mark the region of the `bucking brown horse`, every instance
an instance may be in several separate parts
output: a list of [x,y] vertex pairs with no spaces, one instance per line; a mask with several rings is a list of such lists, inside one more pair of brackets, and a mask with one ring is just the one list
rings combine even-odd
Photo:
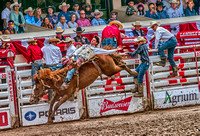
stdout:
[[[50,88],[54,89],[54,95],[52,99],[51,99],[49,112],[48,123],[52,123],[54,119],[55,113],[61,104],[62,104],[68,100],[71,96],[73,94],[76,92],[78,85],[79,90],[85,88],[94,82],[101,74],[101,73],[95,64],[90,61],[87,62],[83,64],[78,68],[79,78],[76,77],[78,76],[73,76],[69,85],[67,89],[62,91],[58,89],[61,87],[64,77],[66,76],[69,69],[68,67],[62,68],[64,69],[54,71],[52,72],[48,69],[46,69],[40,70],[38,74],[34,76],[35,84],[34,93],[32,96],[30,101],[34,103],[38,103],[41,97],[45,94],[45,90]],[[121,59],[117,58],[117,59],[110,55],[95,55],[95,59],[93,59],[94,61],[99,67],[103,74],[108,75],[106,76],[111,76],[121,71],[122,70],[126,70],[129,74],[134,75],[138,74],[133,72],[125,65],[125,62]],[[53,112],[52,110],[53,106],[56,101],[58,101],[54,107]],[[77,78],[78,80],[80,82],[77,82]]]

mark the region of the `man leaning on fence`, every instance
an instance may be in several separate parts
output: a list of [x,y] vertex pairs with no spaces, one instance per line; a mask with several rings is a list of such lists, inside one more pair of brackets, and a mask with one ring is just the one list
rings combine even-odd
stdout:
[[105,27],[102,32],[102,47],[111,45],[111,46],[115,48],[120,47],[122,46],[122,42],[121,33],[119,29],[122,29],[123,27],[123,25],[121,24],[122,23],[116,20],[112,21],[109,24],[109,26]]
[[[160,26],[160,23],[155,21],[153,21],[150,23],[150,27],[154,30],[156,34],[154,35],[156,36],[155,39],[155,48],[158,48],[158,54],[160,55],[161,61],[158,63],[156,64],[159,66],[163,66],[163,68],[166,64],[166,57],[164,51],[164,50],[168,50],[168,59],[170,63],[170,64],[172,67],[173,72],[171,76],[170,74],[169,77],[177,76],[177,67],[173,58],[174,56],[174,52],[177,44],[177,40],[173,34],[166,29],[162,27],[158,27]],[[160,40],[164,41],[164,43],[159,46],[158,45]]]
[[43,68],[43,59],[42,61],[43,56],[43,52],[42,52],[40,47],[38,46],[36,42],[33,38],[29,38],[28,42],[27,40],[28,45],[29,45],[27,49],[28,59],[28,63],[32,62],[32,69],[31,71],[32,85],[36,84],[35,83],[35,82],[33,78],[34,74],[38,72],[37,71]]

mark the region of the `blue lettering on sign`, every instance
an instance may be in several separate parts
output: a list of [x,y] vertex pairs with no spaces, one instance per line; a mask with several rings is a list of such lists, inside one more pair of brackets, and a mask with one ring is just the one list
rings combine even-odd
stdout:
[[32,111],[28,111],[24,116],[25,119],[29,121],[33,121],[36,117],[36,113]]

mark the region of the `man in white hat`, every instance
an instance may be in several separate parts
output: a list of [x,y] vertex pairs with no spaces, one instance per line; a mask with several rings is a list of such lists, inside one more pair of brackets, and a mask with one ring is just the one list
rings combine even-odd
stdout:
[[177,5],[180,3],[176,0],[172,0],[170,1],[171,7],[167,10],[167,14],[168,14],[170,18],[177,18],[182,17],[182,13],[181,12],[177,7]]
[[66,22],[66,23],[70,21],[70,18],[71,12],[68,11],[68,8],[70,8],[70,5],[65,3],[64,1],[62,4],[62,5],[59,6],[59,9],[62,10],[58,15],[58,20],[60,20],[61,16],[65,16]]
[[34,74],[38,72],[37,71],[43,68],[43,62],[42,57],[43,59],[43,53],[37,43],[36,40],[32,39],[34,38],[29,38],[27,42],[29,46],[28,46],[27,50],[28,58],[28,63],[32,62],[32,69],[31,71],[32,85],[36,84],[35,83],[35,82],[33,78]]
[[[76,48],[73,43],[74,43],[74,39],[69,38],[71,37],[66,37],[64,43],[66,43],[67,50],[66,55],[62,60],[61,62],[63,66],[66,66],[69,60],[73,55],[76,50]],[[63,87],[65,87],[62,89],[66,89],[65,88],[68,84],[73,76],[75,72],[75,68],[72,69],[67,72],[67,75],[64,79]]]
[[[158,48],[158,54],[160,55],[161,61],[158,63],[156,64],[159,66],[163,66],[163,68],[166,64],[166,57],[164,51],[164,50],[168,50],[168,59],[170,63],[171,67],[172,65],[173,74],[168,77],[178,76],[177,75],[177,67],[173,58],[175,49],[177,45],[177,40],[175,36],[170,32],[166,29],[162,27],[159,27],[160,23],[155,21],[153,21],[150,23],[150,27],[155,31],[155,48]],[[158,45],[160,40],[164,41],[164,43],[159,46]]]
[[23,18],[25,18],[25,22],[31,24],[36,25],[35,20],[33,15],[34,11],[32,7],[29,7],[29,8],[24,11],[24,13],[27,15]]
[[42,50],[45,61],[45,67],[50,68],[52,71],[57,69],[57,67],[56,67],[61,60],[62,58],[62,54],[59,47],[57,47],[57,43],[61,41],[55,37],[51,37],[48,42],[50,44],[48,44],[43,47],[42,47],[41,51]]
[[132,26],[136,28],[131,32],[129,33],[128,37],[132,37],[145,36],[145,34],[143,30],[141,28],[142,25],[141,25],[140,21],[137,21],[133,23]]
[[142,63],[137,67],[135,71],[138,73],[138,76],[134,76],[135,88],[135,89],[131,91],[134,93],[138,92],[138,94],[135,94],[134,97],[143,97],[143,79],[144,75],[148,69],[150,65],[150,62],[148,49],[146,44],[144,43],[146,43],[146,39],[143,37],[140,36],[133,40],[138,43],[138,48],[133,52],[129,52],[126,54],[133,56],[131,57],[135,57],[136,54],[139,54],[140,56],[141,61]]
[[103,16],[103,12],[102,12],[97,9],[95,11],[90,14],[95,18],[92,19],[91,24],[93,26],[106,25],[107,23],[104,19],[100,18]]
[[122,45],[121,33],[119,29],[122,29],[123,27],[123,25],[121,24],[122,23],[116,20],[112,21],[109,24],[109,26],[105,27],[102,32],[102,47],[110,45],[113,47],[118,48],[116,47],[121,47]]

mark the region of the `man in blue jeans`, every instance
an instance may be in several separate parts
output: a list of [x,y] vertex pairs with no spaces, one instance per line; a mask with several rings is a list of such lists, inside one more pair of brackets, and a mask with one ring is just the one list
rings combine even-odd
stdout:
[[[155,39],[155,48],[158,48],[158,54],[160,55],[161,61],[155,65],[162,66],[164,67],[166,64],[166,57],[164,51],[164,50],[168,50],[168,59],[170,63],[170,64],[172,67],[173,72],[171,76],[170,74],[168,77],[172,77],[177,76],[177,67],[173,58],[174,56],[174,52],[177,44],[177,40],[173,34],[166,29],[162,27],[159,27],[160,23],[155,21],[153,21],[150,23],[150,27],[154,30],[156,34],[154,35],[156,36]],[[158,45],[160,40],[164,41],[164,43],[159,46]]]
[[142,63],[137,67],[135,71],[138,73],[138,76],[134,76],[135,88],[135,89],[131,91],[134,93],[138,92],[138,94],[135,94],[134,97],[141,97],[145,96],[143,94],[143,78],[150,65],[150,61],[149,57],[148,48],[146,44],[144,43],[146,43],[146,39],[143,37],[140,36],[133,40],[138,43],[138,49],[137,47],[136,51],[132,52],[128,52],[127,54],[132,56],[133,57],[137,54],[141,55],[140,56],[141,61]]

